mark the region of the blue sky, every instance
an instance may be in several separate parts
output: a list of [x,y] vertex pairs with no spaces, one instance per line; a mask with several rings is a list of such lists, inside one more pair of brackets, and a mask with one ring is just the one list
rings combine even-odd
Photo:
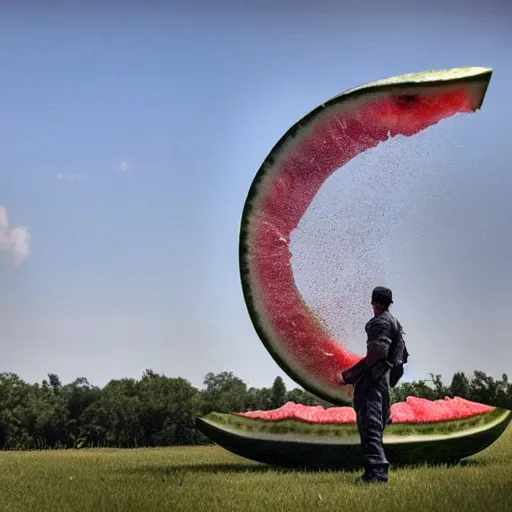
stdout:
[[[312,283],[310,301],[321,300],[314,292],[333,280],[318,258],[335,266],[336,254],[344,253],[348,269],[363,249],[371,251],[377,278],[393,287],[396,297],[395,311],[407,329],[412,355],[408,378],[427,378],[430,371],[450,378],[453,371],[481,369],[497,376],[509,371],[512,352],[505,323],[509,300],[509,260],[512,247],[510,154],[512,9],[501,3],[432,2],[414,11],[404,2],[387,2],[377,7],[363,3],[322,2],[257,2],[188,2],[188,7],[152,2],[122,6],[114,1],[87,7],[42,2],[20,8],[3,1],[0,11],[1,112],[0,202],[10,226],[0,219],[4,237],[17,236],[20,265],[14,265],[12,251],[0,251],[0,371],[12,371],[29,381],[39,381],[52,371],[68,382],[81,375],[100,386],[112,378],[139,377],[145,369],[186,378],[199,387],[206,372],[230,370],[253,386],[267,386],[282,373],[258,340],[246,311],[239,281],[237,252],[239,221],[248,188],[263,159],[283,133],[304,114],[333,95],[369,81],[406,72],[474,65],[495,68],[483,110],[472,116],[458,116],[412,139],[396,140],[354,160],[328,181],[298,235],[299,271]],[[359,288],[350,319],[339,319],[331,307],[326,317],[336,331],[350,332],[352,349],[364,352],[364,323],[371,311],[366,307],[366,291]],[[375,237],[384,229],[385,245],[342,247],[344,222],[356,225],[365,217]],[[367,183],[378,183],[381,196],[389,198],[382,224],[367,214]],[[317,211],[336,226],[337,236],[313,244]],[[331,292],[333,303],[346,287],[342,280]]]

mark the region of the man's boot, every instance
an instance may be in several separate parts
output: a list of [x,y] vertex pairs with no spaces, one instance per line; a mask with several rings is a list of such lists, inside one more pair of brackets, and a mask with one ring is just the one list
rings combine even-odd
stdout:
[[356,484],[359,485],[374,484],[372,483],[387,484],[388,482],[388,465],[373,465],[365,468],[364,474],[356,479]]

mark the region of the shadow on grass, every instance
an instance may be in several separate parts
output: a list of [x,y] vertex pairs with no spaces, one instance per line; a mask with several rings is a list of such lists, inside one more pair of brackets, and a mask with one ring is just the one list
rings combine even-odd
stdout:
[[[178,474],[189,473],[229,474],[230,473],[238,474],[243,473],[274,473],[279,474],[304,472],[304,469],[294,468],[287,468],[269,465],[245,463],[238,463],[201,464],[179,464],[144,466],[128,468],[124,468],[120,471],[126,472],[143,474],[151,474],[165,476],[174,476]],[[318,472],[322,470],[307,470],[310,472]]]
[[[232,462],[234,463],[200,464],[176,464],[133,467],[129,468],[122,468],[122,472],[151,475],[165,479],[190,474],[202,473],[211,474],[241,474],[245,473],[258,474],[272,473],[277,474],[304,473],[318,474],[319,473],[349,473],[361,471],[363,467],[337,468],[309,468],[305,467],[297,468],[292,468],[253,463],[243,463]],[[440,464],[403,465],[392,465],[391,470],[396,469],[407,469],[411,470],[429,468],[441,468],[484,467],[488,465],[488,461],[484,459],[468,459],[457,462]]]

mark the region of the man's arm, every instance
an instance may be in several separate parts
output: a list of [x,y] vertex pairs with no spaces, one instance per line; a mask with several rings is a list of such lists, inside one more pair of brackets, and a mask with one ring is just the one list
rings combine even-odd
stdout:
[[389,320],[379,318],[374,321],[370,327],[369,337],[372,340],[368,348],[366,357],[347,370],[341,373],[343,380],[348,384],[353,384],[362,376],[364,372],[370,368],[376,363],[387,358],[389,349],[392,342],[392,325]]

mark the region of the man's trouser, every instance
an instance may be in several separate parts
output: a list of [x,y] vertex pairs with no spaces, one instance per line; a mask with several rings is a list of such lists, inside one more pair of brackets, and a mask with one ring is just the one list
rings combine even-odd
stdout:
[[384,466],[385,470],[389,465],[384,450],[382,441],[383,431],[389,419],[390,411],[390,405],[389,388],[387,382],[386,377],[382,377],[376,382],[368,375],[363,377],[355,384],[354,397],[354,407],[357,417],[357,424],[362,446],[365,467],[370,470],[374,467]]

